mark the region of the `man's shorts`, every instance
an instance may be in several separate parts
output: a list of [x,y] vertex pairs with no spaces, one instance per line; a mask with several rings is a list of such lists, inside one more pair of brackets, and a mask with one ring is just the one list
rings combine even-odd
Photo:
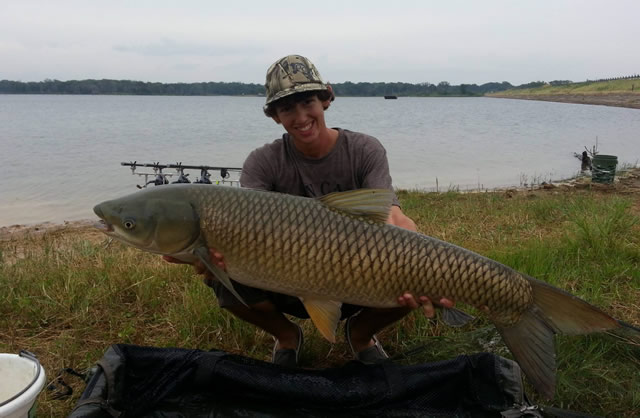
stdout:
[[[300,300],[296,297],[247,286],[231,280],[236,291],[249,306],[265,301],[269,301],[275,305],[278,311],[291,315],[298,318],[309,318],[309,315]],[[219,280],[206,280],[205,284],[212,287],[218,299],[219,306],[225,308],[242,304]],[[354,315],[362,310],[362,306],[347,304],[342,304],[342,308],[341,320]]]

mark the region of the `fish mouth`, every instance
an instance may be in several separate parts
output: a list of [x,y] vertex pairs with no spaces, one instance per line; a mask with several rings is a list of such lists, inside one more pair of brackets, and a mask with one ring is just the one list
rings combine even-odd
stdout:
[[96,205],[93,209],[94,213],[101,219],[93,224],[93,226],[102,232],[106,234],[110,234],[114,232],[113,225],[107,222],[104,218],[103,212],[101,206],[103,205]]
[[110,224],[103,220],[101,220],[93,224],[93,226],[102,232],[106,234],[109,234],[114,232],[114,230],[113,225]]

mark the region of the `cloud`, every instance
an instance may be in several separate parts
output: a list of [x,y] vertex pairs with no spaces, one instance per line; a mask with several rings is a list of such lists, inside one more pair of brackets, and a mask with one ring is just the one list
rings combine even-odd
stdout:
[[142,45],[116,45],[112,48],[117,52],[131,53],[144,56],[154,56],[158,57],[165,56],[203,56],[207,57],[216,56],[243,56],[260,53],[262,49],[255,45],[247,45],[207,43],[186,41],[177,41],[172,39],[164,38],[159,41]]

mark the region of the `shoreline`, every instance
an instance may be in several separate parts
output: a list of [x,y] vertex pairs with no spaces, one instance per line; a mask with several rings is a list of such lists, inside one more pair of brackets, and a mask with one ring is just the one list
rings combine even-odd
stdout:
[[494,93],[484,97],[506,99],[529,100],[545,101],[562,103],[581,104],[599,105],[615,107],[620,107],[636,109],[640,109],[640,94],[632,93],[616,93],[594,94],[509,94]]
[[70,230],[85,231],[95,230],[95,232],[101,234],[99,230],[93,226],[98,220],[84,219],[79,220],[65,221],[58,223],[49,221],[25,224],[15,224],[7,226],[0,226],[0,241],[6,241],[14,239],[23,238],[27,236],[36,236],[54,233],[62,233]]
[[[595,191],[614,193],[640,195],[640,167],[634,167],[617,173],[613,184],[606,184],[592,183],[590,176],[583,175],[568,179],[527,186],[494,188],[463,191],[456,191],[460,193],[497,193],[506,194],[510,197],[517,193],[552,192],[569,192],[577,190],[584,190],[590,188]],[[16,224],[5,226],[0,226],[0,241],[5,241],[32,236],[39,236],[47,234],[57,234],[66,232],[70,230],[102,236],[102,233],[93,225],[98,221],[97,218],[66,221],[59,223],[49,221],[30,224]],[[448,193],[445,191],[424,191],[424,193]]]

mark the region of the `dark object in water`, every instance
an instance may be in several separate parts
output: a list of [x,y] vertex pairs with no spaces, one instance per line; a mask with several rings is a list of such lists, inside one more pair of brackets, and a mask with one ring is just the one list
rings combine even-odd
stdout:
[[530,407],[525,403],[520,369],[516,362],[488,353],[462,355],[454,359],[410,366],[393,364],[367,365],[353,361],[341,367],[316,370],[288,368],[220,351],[207,352],[198,350],[147,347],[120,344],[109,347],[98,365],[97,371],[89,378],[85,390],[68,418],[145,417],[280,416],[365,416],[369,417],[464,416],[500,416],[501,411],[513,411],[519,416],[518,412]]
[[584,171],[590,170],[592,169],[592,165],[590,157],[588,155],[587,151],[583,151],[582,153],[581,160],[581,170]]
[[385,95],[384,98],[387,99],[396,99],[399,98],[395,95]]

